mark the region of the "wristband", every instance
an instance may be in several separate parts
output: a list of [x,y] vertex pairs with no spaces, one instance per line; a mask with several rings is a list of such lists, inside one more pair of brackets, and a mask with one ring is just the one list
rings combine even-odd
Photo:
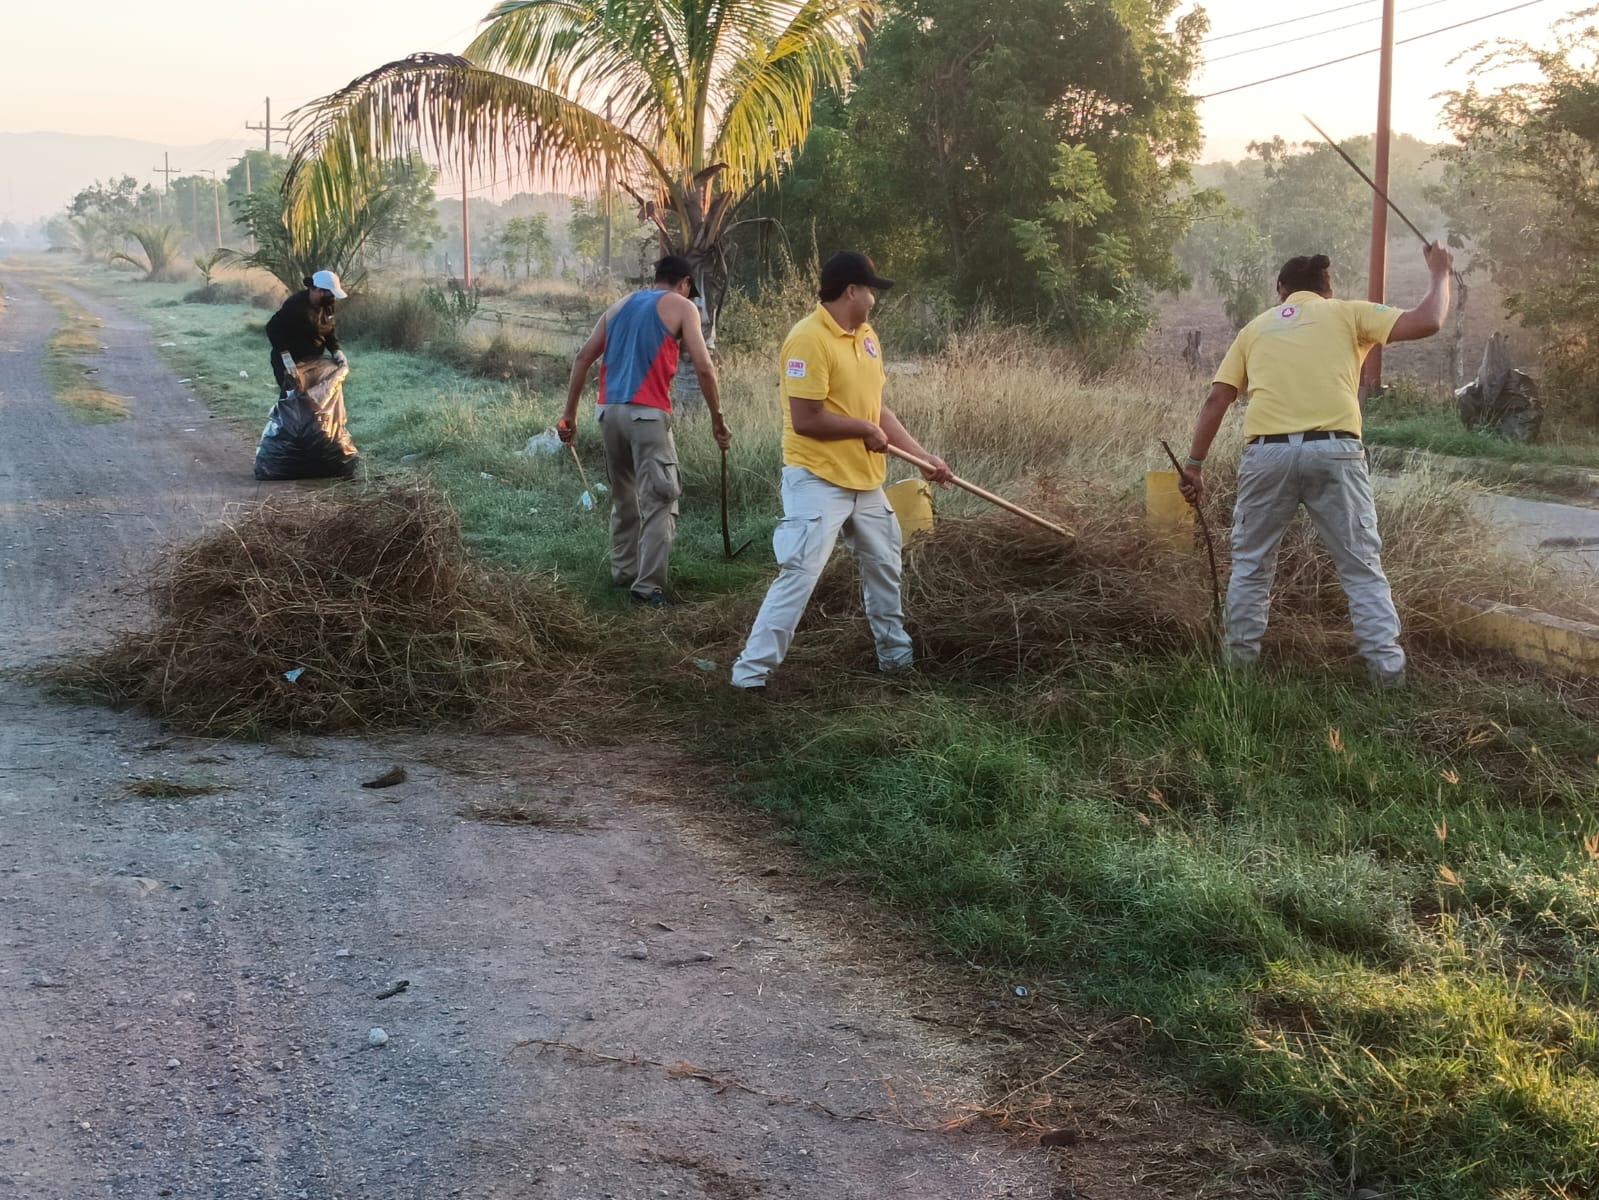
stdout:
[[1190,455],[1186,458],[1184,466],[1188,468],[1202,469],[1205,459],[1197,459]]

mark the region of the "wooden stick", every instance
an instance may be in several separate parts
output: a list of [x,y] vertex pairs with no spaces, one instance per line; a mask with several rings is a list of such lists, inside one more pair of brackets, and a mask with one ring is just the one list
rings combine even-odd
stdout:
[[585,493],[592,494],[579,454],[574,443],[568,442],[567,445],[577,469]]
[[[951,481],[954,485],[992,504],[1071,541],[1075,541],[1075,534],[1068,529],[957,476],[952,476]],[[887,453],[927,472],[934,471],[933,465],[922,459],[891,445],[887,449]]]

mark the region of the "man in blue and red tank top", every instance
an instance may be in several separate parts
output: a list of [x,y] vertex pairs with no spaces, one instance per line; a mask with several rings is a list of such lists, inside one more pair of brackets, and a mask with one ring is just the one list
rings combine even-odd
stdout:
[[621,299],[604,314],[574,361],[565,411],[557,427],[561,440],[572,443],[579,400],[594,362],[600,361],[599,414],[611,493],[611,565],[614,584],[629,588],[635,602],[661,608],[672,604],[667,590],[669,555],[675,535],[681,486],[672,425],[670,386],[679,362],[680,348],[692,361],[711,416],[714,439],[725,450],[731,437],[721,414],[717,376],[703,335],[692,270],[687,260],[671,254],[657,261],[653,286]]

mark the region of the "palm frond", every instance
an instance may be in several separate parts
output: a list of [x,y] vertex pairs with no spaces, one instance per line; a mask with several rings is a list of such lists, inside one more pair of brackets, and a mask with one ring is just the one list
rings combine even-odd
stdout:
[[721,77],[718,100],[723,116],[708,156],[730,163],[730,174],[723,187],[746,188],[762,175],[775,172],[803,142],[808,133],[816,92],[825,87],[845,87],[860,62],[865,40],[880,11],[876,0],[805,0],[775,37],[754,28],[741,39],[737,58]]
[[666,157],[680,157],[692,140],[687,103],[692,65],[693,33],[680,0],[502,0],[489,13],[486,27],[466,50],[467,57],[486,68],[529,79],[599,112],[610,111],[614,123],[669,151]]
[[481,68],[460,56],[422,53],[379,67],[334,93],[295,110],[288,119],[293,150],[285,183],[291,223],[335,212],[356,197],[376,191],[382,162],[420,150],[444,162],[466,163],[491,177],[503,167],[554,174],[585,182],[597,179],[608,159],[620,171],[646,169],[653,158],[645,147],[617,126],[555,91]]

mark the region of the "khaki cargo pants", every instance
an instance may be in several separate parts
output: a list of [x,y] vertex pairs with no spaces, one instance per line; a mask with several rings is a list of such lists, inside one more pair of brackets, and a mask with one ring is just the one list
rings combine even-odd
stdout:
[[1380,558],[1382,546],[1363,444],[1353,439],[1300,440],[1297,434],[1288,443],[1253,443],[1245,448],[1239,469],[1232,539],[1232,573],[1227,595],[1226,646],[1228,661],[1246,667],[1257,661],[1268,622],[1269,602],[1281,538],[1303,505],[1320,539],[1330,555],[1346,595],[1359,650],[1374,681],[1387,685],[1403,682],[1406,657],[1399,644],[1400,622]]
[[611,566],[613,581],[643,598],[667,590],[670,552],[675,537],[681,492],[678,462],[670,413],[643,405],[601,405],[599,415],[611,495]]

